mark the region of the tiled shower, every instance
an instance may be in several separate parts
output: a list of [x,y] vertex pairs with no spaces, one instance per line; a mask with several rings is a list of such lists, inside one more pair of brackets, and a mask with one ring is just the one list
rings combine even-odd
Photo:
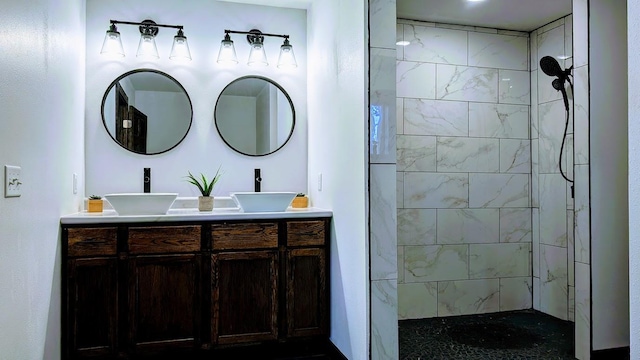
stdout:
[[[398,20],[397,38],[410,43],[397,48],[396,80],[397,84],[397,159],[398,319],[411,319],[484,313],[534,308],[562,319],[574,320],[574,203],[570,186],[559,173],[558,156],[564,131],[565,113],[561,94],[551,87],[552,78],[537,70],[537,63],[543,55],[566,58],[559,63],[564,68],[572,65],[573,16],[569,15],[529,33],[465,26]],[[563,166],[571,180],[574,176],[573,128],[571,125],[563,153]],[[581,148],[576,148],[575,159],[580,157]],[[588,179],[588,171],[580,173]]]

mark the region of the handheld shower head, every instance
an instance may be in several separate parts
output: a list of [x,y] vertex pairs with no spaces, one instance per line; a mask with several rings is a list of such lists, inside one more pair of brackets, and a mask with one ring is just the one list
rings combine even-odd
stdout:
[[566,75],[565,71],[562,69],[556,59],[550,56],[545,56],[540,59],[540,67],[545,74],[549,76],[555,76],[561,78],[565,77]]

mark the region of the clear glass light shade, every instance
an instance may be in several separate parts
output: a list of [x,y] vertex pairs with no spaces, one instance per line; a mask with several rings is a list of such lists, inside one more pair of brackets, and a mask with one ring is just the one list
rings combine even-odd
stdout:
[[284,43],[281,47],[280,53],[278,61],[277,67],[286,69],[289,68],[296,68],[297,64],[294,53],[292,47],[289,42],[287,38]]
[[120,34],[117,30],[114,24],[112,24],[109,30],[107,30],[100,53],[105,55],[117,57],[124,57],[125,55],[121,41]]
[[247,64],[250,66],[268,66],[268,63],[265,51],[262,43],[252,43],[251,46],[249,57]]
[[224,64],[237,64],[238,61],[234,45],[228,34],[227,33],[224,40],[222,40],[217,60],[217,63]]
[[183,60],[188,61],[192,60],[188,44],[187,39],[182,30],[180,29],[177,34],[174,38],[174,40],[169,58],[173,60]]
[[155,36],[147,34],[142,34],[140,40],[136,57],[158,59],[159,57],[155,41]]

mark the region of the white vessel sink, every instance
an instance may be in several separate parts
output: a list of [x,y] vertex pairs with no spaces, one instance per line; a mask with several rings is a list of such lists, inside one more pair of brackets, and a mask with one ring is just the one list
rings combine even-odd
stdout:
[[118,214],[122,216],[127,215],[165,215],[178,195],[177,193],[118,193],[116,194],[106,194],[104,197]]
[[241,209],[244,212],[277,212],[286,211],[297,193],[293,192],[235,192],[230,194],[232,198]]

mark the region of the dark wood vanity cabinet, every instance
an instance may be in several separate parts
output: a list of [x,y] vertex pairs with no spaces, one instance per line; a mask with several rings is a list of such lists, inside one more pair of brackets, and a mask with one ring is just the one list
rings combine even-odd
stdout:
[[197,225],[184,226],[136,227],[128,227],[127,287],[127,310],[128,342],[133,353],[143,353],[160,352],[168,349],[181,348],[195,348],[200,346],[201,303],[201,226]]
[[67,259],[63,264],[67,275],[62,279],[63,287],[63,316],[62,320],[63,336],[67,341],[63,345],[66,354],[63,358],[103,357],[107,358],[115,356],[117,347],[117,304],[118,292],[117,281],[118,275],[116,251],[117,237],[117,229],[112,227],[105,228],[69,229],[65,234],[67,240],[65,244]]
[[107,227],[72,225],[63,225],[63,260],[66,265],[62,280],[63,288],[62,359],[95,358],[133,358],[137,356],[184,350],[214,352],[232,345],[264,343],[286,343],[287,339],[328,339],[328,275],[327,266],[329,217],[320,219],[207,222],[200,223],[122,224]]

